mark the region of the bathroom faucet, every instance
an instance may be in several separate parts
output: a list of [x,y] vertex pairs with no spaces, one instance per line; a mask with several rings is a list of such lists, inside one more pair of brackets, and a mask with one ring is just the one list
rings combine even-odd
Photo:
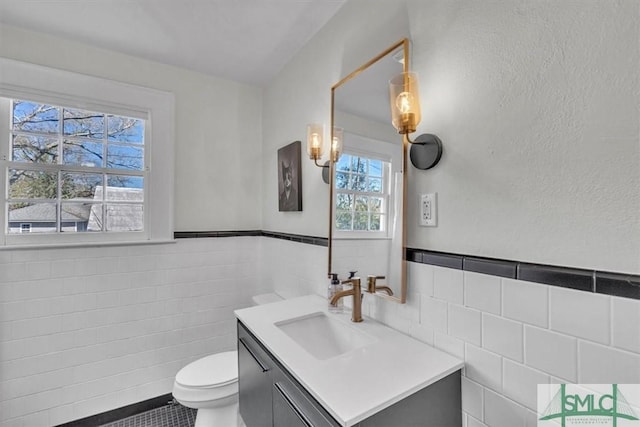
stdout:
[[367,278],[367,292],[372,293],[376,293],[376,291],[382,291],[386,292],[389,296],[393,296],[393,292],[391,288],[388,286],[377,286],[376,284],[376,280],[379,279],[385,279],[385,276],[379,276],[369,275]]
[[351,295],[353,298],[352,319],[351,317],[352,322],[363,322],[361,311],[362,299],[360,278],[355,277],[353,278],[342,281],[342,284],[350,284],[354,287],[348,290],[344,290],[337,293],[331,299],[330,303],[335,306],[340,298]]

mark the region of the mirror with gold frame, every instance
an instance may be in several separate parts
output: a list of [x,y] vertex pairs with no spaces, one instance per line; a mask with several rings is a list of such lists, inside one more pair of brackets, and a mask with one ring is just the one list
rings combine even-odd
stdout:
[[338,160],[330,165],[330,220],[328,245],[329,259],[329,274],[337,273],[342,280],[348,277],[351,272],[362,279],[362,290],[402,303],[406,302],[405,222],[407,145],[392,125],[389,101],[389,81],[392,77],[409,70],[408,39],[403,39],[382,52],[335,84],[332,88],[332,141],[335,134],[342,130],[343,150]]

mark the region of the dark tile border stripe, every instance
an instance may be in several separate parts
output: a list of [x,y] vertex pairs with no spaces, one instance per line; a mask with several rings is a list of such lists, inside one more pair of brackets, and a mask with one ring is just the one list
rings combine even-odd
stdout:
[[144,412],[164,406],[173,400],[172,394],[171,393],[129,405],[109,411],[56,426],[57,427],[94,427],[102,424],[106,424]]
[[328,245],[328,239],[320,237],[294,234],[259,230],[249,230],[245,231],[196,231],[174,232],[174,239],[197,238],[214,238],[229,237],[252,236],[260,236],[280,239],[298,242],[301,243],[327,247]]
[[520,263],[518,266],[518,271],[517,278],[521,280],[546,284],[556,286],[591,292],[595,292],[594,271],[574,269],[570,268]]
[[527,263],[509,260],[486,258],[418,249],[406,248],[406,259],[413,262],[457,269],[508,278],[585,291],[627,298],[640,299],[640,275],[633,275],[618,273]]
[[512,278],[516,277],[517,269],[517,263],[509,261],[490,259],[486,259],[475,257],[463,257],[463,270],[503,277]]
[[[510,260],[487,258],[410,248],[406,248],[406,259],[409,261],[503,277],[527,281],[549,285],[634,299],[640,299],[640,275],[632,275],[621,273],[607,272],[566,267],[527,263]],[[247,231],[213,231],[191,232],[174,232],[174,239],[187,238],[225,237],[246,236],[260,236],[280,239],[326,247],[328,246],[328,238],[259,230],[249,230]]]
[[328,239],[320,237],[303,235],[292,234],[276,232],[266,231],[262,231],[262,236],[272,238],[274,238],[292,241],[320,246],[328,247]]
[[632,275],[627,275],[616,273],[600,272],[596,272],[595,286],[595,291],[599,293],[624,297],[636,299],[640,299],[640,276]]
[[463,257],[456,255],[449,254],[431,253],[422,253],[422,262],[443,267],[458,269],[463,269]]
[[262,236],[262,230],[247,230],[245,231],[194,231],[178,232],[174,232],[174,239],[193,238],[206,238],[227,237],[250,236]]

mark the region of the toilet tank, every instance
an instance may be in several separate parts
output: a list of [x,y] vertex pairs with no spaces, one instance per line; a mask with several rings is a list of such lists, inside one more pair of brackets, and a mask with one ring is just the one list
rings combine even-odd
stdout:
[[264,293],[266,294],[261,294],[253,296],[252,299],[254,305],[261,305],[279,301],[281,301],[283,298],[278,295],[279,294],[273,293]]

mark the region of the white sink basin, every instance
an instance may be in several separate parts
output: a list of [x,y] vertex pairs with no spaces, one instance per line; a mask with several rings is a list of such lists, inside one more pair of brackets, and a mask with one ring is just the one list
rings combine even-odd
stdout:
[[278,322],[274,324],[311,355],[317,359],[324,360],[346,353],[374,342],[374,338],[343,322],[332,318],[323,312],[316,312],[311,314]]

